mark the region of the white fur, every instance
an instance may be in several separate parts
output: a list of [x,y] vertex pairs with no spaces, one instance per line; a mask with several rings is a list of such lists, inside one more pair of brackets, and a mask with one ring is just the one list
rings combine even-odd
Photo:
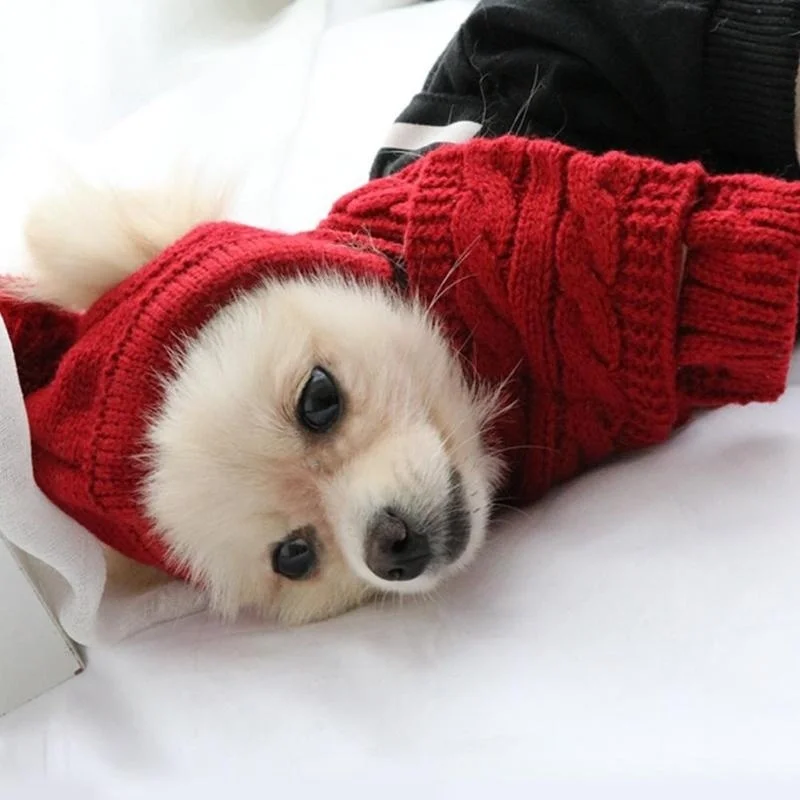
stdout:
[[73,177],[62,186],[61,190],[41,200],[29,213],[25,227],[25,241],[32,260],[30,271],[35,283],[35,298],[73,309],[85,309],[104,293],[149,261],[183,234],[199,223],[219,219],[225,211],[226,194],[223,188],[201,187],[177,174],[166,188],[156,191],[132,189],[116,190]]
[[[195,578],[208,587],[213,606],[228,617],[248,606],[284,622],[297,623],[338,614],[380,592],[427,593],[448,575],[469,563],[483,541],[492,489],[498,477],[498,461],[487,452],[480,433],[494,407],[494,397],[468,384],[444,339],[424,308],[383,286],[358,284],[321,271],[317,277],[267,282],[221,309],[177,357],[176,374],[165,386],[165,400],[150,427],[149,475],[141,497],[158,531]],[[37,295],[65,306],[84,308],[219,206],[199,201],[185,187],[163,196],[115,193],[110,196],[83,187],[35,210],[27,230],[36,265]],[[401,585],[382,581],[366,567],[363,552],[367,522],[380,508],[397,503],[431,513],[446,503],[451,466],[460,470],[471,513],[471,535],[465,553],[451,565],[435,552],[431,567],[420,577]],[[346,398],[345,414],[333,433],[316,438],[301,430],[295,418],[296,401],[310,370],[320,363],[333,373]],[[290,530],[312,525],[321,544],[319,568],[313,578],[291,582],[271,572],[270,551]]]

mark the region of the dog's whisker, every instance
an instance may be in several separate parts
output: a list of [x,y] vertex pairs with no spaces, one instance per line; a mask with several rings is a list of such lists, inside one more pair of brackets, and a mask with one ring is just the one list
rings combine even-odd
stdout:
[[[453,440],[465,425],[471,421],[471,418],[469,414],[465,414],[447,434],[442,439],[442,444],[445,449],[449,448]],[[474,434],[470,439],[470,441],[474,440],[475,436]],[[469,442],[460,443],[461,446]]]
[[[456,358],[461,362],[465,358],[464,354],[467,347],[473,340],[474,332],[470,331],[464,341],[454,354]],[[477,375],[477,371],[474,365],[471,361],[465,362],[469,365],[473,372],[473,373]]]
[[537,64],[534,75],[529,94],[526,100],[521,106],[516,115],[510,127],[510,133],[517,135],[522,134],[525,123],[525,119],[530,109],[531,104],[537,92],[542,86],[539,76],[539,65]]
[[430,307],[431,310],[451,291],[460,284],[468,280],[474,279],[475,275],[468,274],[455,279],[443,290],[437,293],[437,294],[431,302]]
[[[456,449],[457,452],[485,436],[486,432],[482,427],[470,436],[458,442],[458,445]],[[455,430],[451,434],[450,438],[459,431]]]
[[533,513],[525,509],[510,504],[499,502],[494,502],[492,505],[494,508],[512,512],[528,521],[534,520],[535,516]]
[[559,454],[561,451],[557,448],[542,445],[532,444],[525,444],[521,445],[510,446],[491,450],[492,455],[503,455],[511,452],[532,450],[548,452],[555,454]]
[[[479,240],[477,236],[455,260],[453,264],[443,278],[432,299],[427,306],[427,311],[430,312],[438,303],[453,287],[457,282],[452,283],[448,285],[448,281],[452,278],[468,257]],[[460,278],[459,282],[465,278]]]

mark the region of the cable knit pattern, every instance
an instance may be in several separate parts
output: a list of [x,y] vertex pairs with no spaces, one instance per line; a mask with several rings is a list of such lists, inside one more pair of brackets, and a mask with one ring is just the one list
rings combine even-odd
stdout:
[[527,503],[555,485],[616,454],[661,442],[696,409],[777,398],[784,391],[796,331],[800,258],[800,185],[752,176],[711,178],[697,165],[669,165],[616,153],[593,157],[553,142],[506,137],[438,148],[398,174],[372,182],[340,199],[316,231],[291,237],[222,222],[201,226],[98,301],[81,319],[42,306],[0,301],[0,309],[11,332],[30,416],[36,480],[52,500],[107,543],[133,558],[179,573],[141,507],[142,459],[147,420],[160,404],[160,378],[171,372],[170,352],[181,340],[193,337],[218,309],[264,280],[324,269],[389,282],[403,269],[403,286],[432,308],[469,374],[506,389],[515,404],[498,420],[492,436],[511,464],[508,495]]
[[366,186],[339,201],[327,223],[350,231],[367,230],[387,213],[383,200],[391,195],[393,209],[404,208],[403,191],[410,199],[403,252],[410,284],[435,310],[480,377],[496,384],[509,378],[509,394],[520,402],[498,425],[499,442],[511,452],[513,497],[524,502],[536,498],[552,486],[613,455],[663,441],[696,408],[775,399],[784,391],[797,323],[798,267],[800,260],[800,186],[758,176],[710,178],[698,164],[670,165],[617,153],[591,157],[554,142],[507,138],[436,149],[410,170]]

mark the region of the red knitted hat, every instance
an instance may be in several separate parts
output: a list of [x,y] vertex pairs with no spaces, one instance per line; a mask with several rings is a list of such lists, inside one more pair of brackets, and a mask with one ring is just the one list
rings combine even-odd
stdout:
[[494,384],[506,380],[517,405],[499,421],[495,433],[511,464],[510,494],[521,503],[613,454],[663,441],[695,408],[776,399],[784,389],[796,331],[800,248],[800,186],[757,176],[709,178],[698,165],[671,166],[616,153],[594,157],[551,142],[508,138],[439,148],[396,176],[374,181],[341,199],[315,233],[287,236],[226,223],[204,224],[99,300],[81,318],[41,306],[0,300],[0,308],[13,340],[30,419],[36,480],[53,501],[109,545],[138,560],[171,570],[163,544],[144,517],[139,498],[142,475],[141,455],[148,418],[160,404],[160,378],[171,371],[170,352],[234,297],[265,279],[325,268],[388,281],[400,270],[409,291],[432,303],[456,349],[481,378]]
[[106,543],[135,560],[178,573],[140,504],[146,425],[161,402],[161,380],[172,371],[172,353],[235,296],[262,283],[265,278],[313,272],[323,263],[352,275],[388,280],[393,275],[389,261],[377,254],[302,235],[285,236],[231,223],[201,225],[95,303],[85,314],[79,316],[40,305],[0,298],[0,307],[15,350],[31,428],[35,477],[40,487],[53,502]]

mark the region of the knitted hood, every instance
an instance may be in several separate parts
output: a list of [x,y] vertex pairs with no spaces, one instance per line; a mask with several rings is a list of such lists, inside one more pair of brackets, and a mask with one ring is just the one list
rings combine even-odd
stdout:
[[[397,175],[374,181],[339,200],[326,220],[313,233],[290,236],[218,222],[196,229],[104,297],[80,318],[35,306],[0,304],[15,345],[21,375],[26,377],[36,478],[46,495],[109,545],[140,561],[174,571],[141,508],[142,450],[147,422],[160,403],[160,380],[171,371],[171,352],[235,296],[266,279],[322,269],[382,280],[397,279],[432,308],[468,369],[490,384],[504,382],[516,405],[498,421],[494,433],[510,462],[509,495],[523,503],[611,455],[660,442],[695,409],[776,399],[784,390],[796,330],[800,241],[800,186],[757,176],[711,178],[697,165],[670,166],[617,153],[596,157],[550,142],[508,138],[437,149]],[[45,353],[44,339],[32,346],[34,325],[18,322],[43,313],[60,336],[47,369],[30,370],[31,353]]]
[[35,477],[41,489],[53,502],[107,544],[135,560],[180,574],[144,512],[140,499],[147,425],[161,404],[163,379],[173,372],[173,354],[222,307],[268,278],[315,272],[324,264],[358,278],[390,280],[392,268],[384,257],[307,235],[285,236],[231,223],[209,223],[197,228],[97,301],[85,314],[77,315],[44,306],[0,297],[0,309],[13,344],[31,428]]

